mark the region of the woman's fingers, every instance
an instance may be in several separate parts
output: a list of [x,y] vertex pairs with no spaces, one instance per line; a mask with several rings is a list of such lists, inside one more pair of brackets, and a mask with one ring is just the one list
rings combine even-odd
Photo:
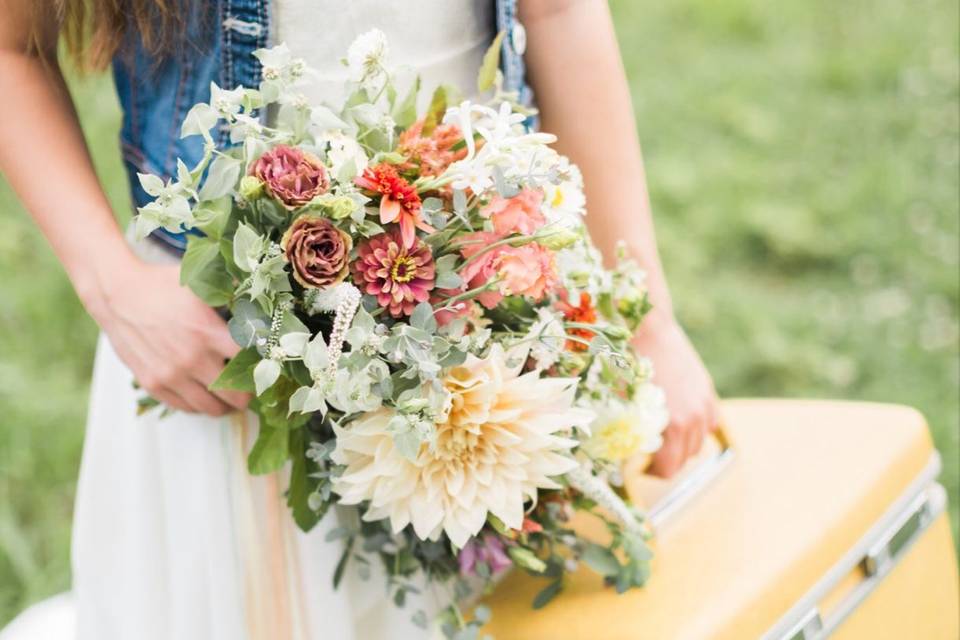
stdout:
[[[225,365],[224,357],[218,353],[210,352],[197,365],[193,372],[194,378],[209,391],[209,387],[219,376]],[[210,391],[214,396],[234,409],[239,410],[245,410],[249,404],[250,398],[249,394],[233,391]]]
[[184,378],[177,385],[174,391],[192,408],[192,412],[204,414],[216,417],[224,416],[233,411],[232,407],[212,393],[203,385],[192,379]]
[[684,460],[685,450],[684,434],[677,423],[671,423],[665,430],[663,435],[664,441],[660,449],[654,454],[650,469],[652,474],[663,477],[670,477],[680,469]]

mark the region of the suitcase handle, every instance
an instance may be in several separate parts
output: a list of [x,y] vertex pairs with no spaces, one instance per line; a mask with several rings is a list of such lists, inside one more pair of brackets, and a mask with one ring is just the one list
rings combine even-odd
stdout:
[[716,450],[701,458],[695,458],[672,480],[651,479],[638,481],[654,482],[660,485],[655,493],[659,494],[646,510],[646,520],[655,532],[674,514],[708,487],[713,481],[734,459],[735,452],[726,429],[719,425],[712,433]]

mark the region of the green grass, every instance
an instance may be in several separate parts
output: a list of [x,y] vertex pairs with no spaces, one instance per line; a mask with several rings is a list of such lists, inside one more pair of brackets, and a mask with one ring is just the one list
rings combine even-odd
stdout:
[[[859,398],[915,405],[927,415],[945,462],[944,477],[957,518],[960,355],[958,348],[958,15],[953,0],[878,0],[762,2],[758,0],[676,0],[664,2],[614,1],[613,6],[636,104],[663,254],[680,313],[725,395],[767,395]],[[69,526],[96,328],[84,314],[59,266],[7,186],[0,183],[0,625],[26,604],[69,587]],[[118,212],[125,218],[129,206],[116,145],[117,109],[108,80],[98,78],[74,84],[75,95],[100,174]]]

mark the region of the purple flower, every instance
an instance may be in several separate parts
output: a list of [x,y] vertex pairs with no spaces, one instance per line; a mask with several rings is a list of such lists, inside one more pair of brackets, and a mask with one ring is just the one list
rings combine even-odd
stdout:
[[492,534],[485,534],[480,538],[472,538],[460,551],[458,557],[459,568],[462,575],[476,575],[476,565],[482,562],[488,565],[492,574],[499,573],[513,564],[506,552],[505,546],[500,538]]

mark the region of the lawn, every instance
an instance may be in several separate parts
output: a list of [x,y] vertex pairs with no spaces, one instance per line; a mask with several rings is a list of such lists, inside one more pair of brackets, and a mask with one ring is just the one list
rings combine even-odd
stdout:
[[[680,314],[725,395],[859,398],[915,405],[927,415],[945,463],[943,480],[950,490],[955,529],[958,499],[960,348],[958,344],[958,160],[958,8],[953,0],[792,1],[728,0],[618,1],[612,2],[637,110],[663,255]],[[26,604],[69,587],[69,530],[96,328],[83,312],[58,264],[7,186],[0,180],[0,477],[0,626]],[[97,167],[119,216],[126,219],[129,206],[115,138],[119,115],[108,78],[97,77],[71,83]]]

